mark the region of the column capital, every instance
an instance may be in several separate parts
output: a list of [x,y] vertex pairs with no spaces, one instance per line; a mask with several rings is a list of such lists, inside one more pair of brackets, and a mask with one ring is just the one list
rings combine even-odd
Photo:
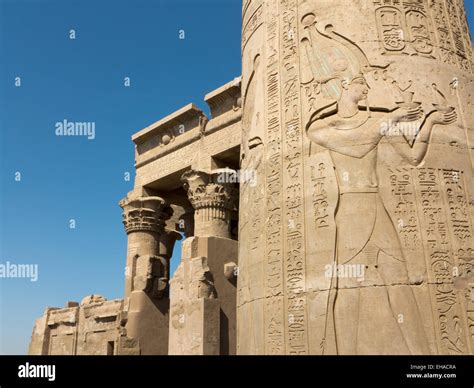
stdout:
[[189,201],[195,210],[212,207],[220,208],[228,210],[234,210],[236,195],[235,184],[237,175],[236,171],[229,169],[217,169],[212,171],[196,170],[190,170],[184,173],[181,178],[184,187],[188,194]]
[[160,197],[151,196],[149,197],[140,197],[131,199],[127,197],[120,201],[119,204],[123,210],[123,223],[127,234],[140,231],[145,231],[159,233],[164,233],[165,221],[170,218],[170,209],[167,203],[167,201]]
[[237,179],[237,175],[236,171],[229,169],[217,169],[208,171],[202,170],[191,170],[184,173],[181,178],[184,188],[187,192],[189,200],[195,211],[195,227],[194,234],[197,236],[210,236],[230,238],[230,223],[231,213],[234,209],[237,193],[235,186]]

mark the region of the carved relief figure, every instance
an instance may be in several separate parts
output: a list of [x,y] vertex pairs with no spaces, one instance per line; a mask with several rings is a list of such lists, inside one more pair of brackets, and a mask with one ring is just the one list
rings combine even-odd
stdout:
[[[301,40],[308,69],[306,82],[315,85],[320,97],[331,98],[333,102],[311,112],[306,121],[306,133],[310,140],[321,147],[330,155],[336,175],[339,192],[335,217],[336,237],[334,252],[334,265],[356,265],[365,268],[363,278],[332,276],[327,304],[325,333],[323,343],[324,353],[349,354],[430,354],[430,348],[411,285],[423,283],[424,279],[409,276],[405,259],[397,233],[384,205],[379,190],[377,167],[378,145],[385,138],[410,165],[417,166],[422,162],[427,152],[433,128],[437,125],[449,125],[457,120],[455,109],[443,106],[425,115],[420,104],[413,101],[413,93],[402,91],[404,99],[397,108],[391,109],[369,105],[370,87],[365,76],[372,72],[380,72],[385,68],[370,65],[364,53],[352,42],[333,31],[332,26],[319,26],[314,14],[310,13],[301,18],[306,34]],[[400,129],[402,123],[411,123],[416,127],[413,144],[408,141]],[[386,131],[387,123],[391,123],[390,131]]]

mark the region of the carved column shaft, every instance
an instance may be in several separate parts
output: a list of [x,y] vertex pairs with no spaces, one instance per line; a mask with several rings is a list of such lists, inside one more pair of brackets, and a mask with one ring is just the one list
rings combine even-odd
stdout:
[[199,236],[205,236],[211,230],[216,231],[215,236],[224,237],[229,238],[230,235],[229,230],[230,210],[215,206],[204,207],[196,209],[195,214],[195,221],[197,225],[195,233]]
[[[172,254],[174,243],[180,237],[178,233],[174,231],[170,231],[165,228],[165,222],[170,216],[170,210],[165,200],[159,197],[145,197],[132,200],[124,200],[119,204],[123,209],[123,222],[128,236],[127,261],[125,275],[126,279],[125,292],[126,297],[130,295],[134,288],[134,279],[137,274],[137,259],[141,257],[152,267],[148,270],[144,269],[143,270],[152,273],[141,275],[151,277],[157,275],[164,279],[169,279],[169,261]],[[162,258],[155,266],[159,265],[161,268],[153,268],[153,263],[149,263],[151,257]]]
[[[374,0],[366,1],[244,0],[242,26],[242,89],[243,103],[241,168],[257,171],[257,185],[240,184],[238,308],[238,354],[420,354],[465,354],[474,351],[473,313],[468,291],[472,281],[473,222],[472,217],[473,190],[472,155],[474,118],[470,104],[474,96],[473,53],[462,0]],[[330,271],[336,263],[346,269],[348,262],[366,269],[365,282]]]
[[235,298],[235,285],[225,277],[225,266],[230,262],[237,262],[237,241],[230,238],[230,228],[231,214],[235,207],[235,171],[226,169],[209,171],[189,171],[181,176],[190,201],[194,209],[194,219],[195,229],[194,236],[188,238],[183,242],[181,262],[172,280],[170,318],[170,354],[204,354],[208,355],[227,354],[235,354],[235,315],[236,311]]
[[132,354],[163,355],[168,353],[169,319],[169,262],[176,239],[181,238],[179,233],[166,229],[166,221],[172,216],[172,210],[164,199],[157,197],[141,197],[133,199],[127,198],[119,203],[123,210],[123,221],[128,237],[128,243],[125,290],[125,305],[121,322],[118,354]]

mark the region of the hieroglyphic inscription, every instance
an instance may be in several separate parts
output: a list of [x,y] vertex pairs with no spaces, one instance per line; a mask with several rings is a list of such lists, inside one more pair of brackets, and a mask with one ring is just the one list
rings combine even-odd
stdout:
[[421,244],[421,237],[420,233],[415,200],[415,191],[411,177],[411,172],[408,168],[397,169],[389,170],[390,176],[391,193],[394,199],[395,204],[394,213],[396,218],[397,228],[401,244],[405,249],[418,250]]
[[444,0],[432,2],[431,9],[431,13],[433,22],[436,29],[436,34],[438,42],[439,51],[440,55],[440,59],[444,62],[452,65],[456,65],[457,63],[453,49],[453,44],[449,26],[448,19],[445,9],[444,4]]
[[473,50],[470,31],[468,26],[467,17],[464,6],[464,0],[456,0],[456,6],[460,25],[462,37],[464,41],[464,44],[466,51],[467,58],[470,63],[471,70],[474,69],[473,60],[474,60],[473,55]]
[[442,176],[443,190],[445,197],[445,201],[448,211],[448,219],[451,235],[455,262],[459,269],[458,276],[462,279],[466,279],[466,287],[460,290],[461,296],[466,312],[466,317],[471,348],[474,347],[474,301],[472,293],[474,279],[472,277],[474,274],[474,260],[473,231],[472,227],[468,200],[468,196],[465,189],[466,185],[464,173],[458,170],[442,170]]
[[[412,176],[413,172],[410,168],[401,167],[389,169],[389,177],[391,198],[388,202],[392,214],[395,222],[400,241],[408,266],[417,268],[422,273],[428,272],[428,278],[432,280],[433,276],[430,270],[431,265],[429,256],[423,253],[423,240],[417,207],[416,190]],[[436,340],[438,351],[441,349],[441,331],[438,313],[433,312],[434,324],[434,333]],[[430,310],[436,311],[437,307],[437,293],[434,285],[428,285],[427,290],[430,303]]]
[[403,4],[405,12],[407,25],[408,39],[416,53],[423,55],[430,55],[433,51],[433,44],[431,36],[431,28],[424,0],[404,0]]
[[[379,37],[384,54],[395,54],[418,55],[434,58],[438,57],[444,62],[456,66],[466,71],[471,72],[471,41],[464,8],[459,0],[373,0]],[[437,56],[435,51],[440,52]]]
[[282,156],[281,137],[279,67],[278,10],[278,0],[271,0],[266,2],[265,10],[267,23],[266,28],[266,37],[267,43],[265,55],[266,59],[266,114],[265,137],[265,150],[267,162],[265,168],[265,184],[267,217],[266,224],[266,248],[265,255],[266,259],[265,278],[265,354],[276,355],[285,353],[283,298],[283,277],[282,224],[283,220],[282,209]]
[[469,39],[464,37],[460,26],[460,22],[454,2],[451,0],[440,0],[431,3],[431,13],[434,25],[436,26],[436,34],[438,41],[440,56],[441,60],[446,63],[459,66],[461,69],[470,71],[470,64],[466,57],[466,52],[464,40]]
[[136,184],[143,186],[159,179],[174,172],[175,171],[192,164],[198,154],[199,144],[195,142],[188,145],[149,163],[137,169]]
[[472,232],[469,214],[469,207],[466,194],[464,190],[464,175],[462,171],[454,170],[443,170],[443,182],[446,188],[447,202],[450,211],[449,214],[450,215],[449,219],[453,234],[454,240],[459,247],[459,248],[464,250],[470,248],[472,243]]
[[[466,311],[468,323],[469,333],[471,344],[471,350],[474,346],[474,280],[467,284],[469,285],[468,286],[466,290]],[[473,260],[471,256],[471,261]],[[471,352],[472,354],[472,349]]]
[[300,86],[299,67],[297,51],[298,39],[298,29],[297,0],[281,0],[280,5],[281,80],[282,84],[282,97],[283,151],[285,156],[283,162],[283,185],[285,212],[284,242],[286,241],[284,254],[285,260],[286,312],[287,310],[286,334],[287,354],[308,354],[306,306],[305,287],[305,274],[304,211],[304,188],[303,184],[302,135],[300,105]]
[[[458,266],[462,263],[461,257],[472,242],[472,232],[469,220],[468,205],[466,201],[467,195],[464,189],[462,173],[458,171],[444,170],[432,168],[400,168],[389,170],[392,201],[396,204],[393,211],[398,222],[398,231],[403,249],[418,250],[421,243],[424,247],[430,297],[435,317],[436,336],[440,354],[460,354],[469,353],[466,338],[469,310],[465,313],[462,306],[468,306],[465,297],[470,291],[458,292],[455,287]],[[443,211],[448,206],[449,212]]]
[[412,171],[417,201],[420,205],[420,221],[423,238],[425,245],[425,254],[427,259],[428,279],[435,289],[435,304],[434,308],[436,312],[437,324],[440,335],[440,354],[462,354],[467,353],[466,344],[466,335],[462,309],[458,295],[454,287],[454,269],[456,265],[452,252],[450,237],[449,225],[444,212],[444,202],[440,176],[442,172],[433,168],[419,168]]
[[394,7],[382,7],[376,10],[377,25],[381,42],[384,48],[388,52],[399,52],[404,50],[406,46],[404,39],[404,35],[403,16],[401,11]]
[[379,36],[385,54],[411,54],[431,56],[433,49],[433,45],[431,27],[426,8],[425,0],[374,0],[376,17]]
[[165,154],[156,152],[154,155],[139,157],[136,158],[137,170],[136,184],[142,186],[148,185],[148,184],[189,166],[198,158],[200,154],[213,156],[229,148],[241,144],[241,133],[235,130],[235,126],[231,125],[206,137],[201,142],[197,136],[194,142]]
[[[253,190],[253,196],[250,207],[250,224],[252,232],[249,238],[249,246],[250,250],[254,251],[258,250],[261,246],[262,242],[262,237],[260,233],[255,233],[252,231],[260,231],[264,227],[263,223],[263,219],[261,217],[261,205],[264,200],[262,193],[258,190]],[[257,174],[260,174],[260,170],[261,169],[257,170]]]
[[314,223],[314,227],[318,229],[329,227],[329,219],[330,215],[328,211],[328,195],[326,185],[326,172],[327,168],[324,163],[319,163],[318,166],[310,166],[311,168],[312,195],[313,215],[312,219]]
[[454,46],[454,51],[457,57],[457,61],[460,68],[466,71],[470,71],[470,58],[467,57],[467,53],[465,40],[463,36],[463,32],[461,28],[461,22],[458,11],[458,5],[457,1],[453,0],[445,0],[446,7],[447,13],[449,20],[452,37],[452,41]]

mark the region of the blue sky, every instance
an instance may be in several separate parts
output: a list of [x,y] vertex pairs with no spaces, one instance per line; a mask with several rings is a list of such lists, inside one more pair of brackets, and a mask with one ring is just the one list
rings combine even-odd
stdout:
[[[117,202],[132,189],[134,150],[130,135],[190,102],[195,102],[206,111],[203,95],[240,75],[240,0],[106,0],[0,0],[0,103],[0,262],[39,264],[39,278],[36,283],[25,279],[0,279],[0,354],[25,354],[35,318],[41,316],[46,306],[63,306],[68,300],[79,301],[87,294],[98,293],[110,299],[122,297],[126,248],[126,236],[121,223],[121,212]],[[55,123],[63,120],[95,122],[96,138],[55,136]],[[470,24],[474,25],[474,3],[466,1]],[[130,77],[131,87],[124,87],[124,77]],[[132,174],[131,182],[124,181],[126,171]],[[21,87],[15,87],[15,77],[21,77]],[[71,29],[75,29],[76,39],[69,39]],[[70,229],[70,219],[75,219],[76,229]],[[179,39],[179,30],[185,30],[185,39]],[[21,181],[15,181],[15,172],[21,172]]]

